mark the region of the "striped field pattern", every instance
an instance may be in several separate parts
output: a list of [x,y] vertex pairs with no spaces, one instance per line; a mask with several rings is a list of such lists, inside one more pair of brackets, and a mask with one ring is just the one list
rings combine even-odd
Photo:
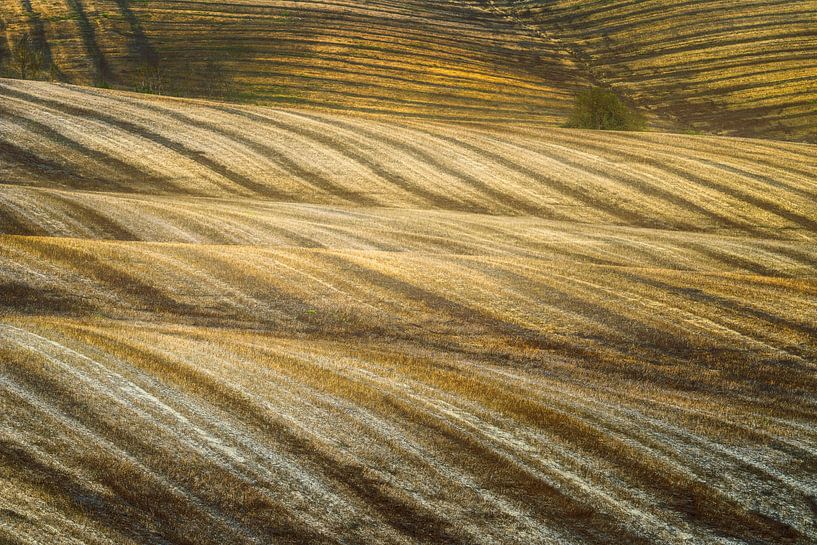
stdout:
[[6,37],[0,36],[0,64],[16,37],[25,32],[41,41],[54,68],[48,75],[56,81],[122,88],[148,87],[145,78],[159,87],[159,93],[198,97],[225,93],[240,101],[314,105],[336,109],[369,111],[451,119],[490,118],[497,120],[530,119],[559,123],[567,114],[575,89],[588,83],[570,52],[538,38],[512,21],[500,17],[476,3],[453,0],[366,1],[334,0],[279,1],[261,0],[216,1],[164,0],[0,0],[0,24],[5,20]]
[[556,126],[564,124],[577,90],[593,85],[610,86],[643,110],[653,126],[677,130],[817,142],[817,4],[812,0],[413,0],[398,2],[387,0],[242,0],[226,2],[211,0],[0,0],[0,76],[17,74],[9,54],[17,38],[27,32],[43,51],[47,67],[36,77],[57,81],[186,96],[225,98],[246,103],[307,106],[442,120],[509,122],[528,120]]
[[666,119],[674,119],[679,127],[732,134],[793,138],[817,143],[817,3],[812,0],[648,0],[644,1],[604,0],[485,0],[498,11],[511,14],[554,37],[568,49],[572,50],[596,79],[612,86],[643,107]]
[[817,538],[817,146],[723,137],[584,132],[530,124],[472,124],[163,98],[43,83],[0,80],[0,542],[12,544],[610,544],[813,544]]

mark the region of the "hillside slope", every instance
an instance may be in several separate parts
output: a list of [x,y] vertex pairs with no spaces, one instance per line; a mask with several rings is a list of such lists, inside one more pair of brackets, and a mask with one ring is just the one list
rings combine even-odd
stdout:
[[485,2],[555,37],[568,49],[572,50],[598,81],[611,85],[639,105],[663,118],[676,120],[679,127],[730,134],[796,139],[817,142],[817,3],[811,0],[710,0],[691,2],[686,0],[609,1],[605,0],[493,0]]
[[41,41],[54,67],[51,78],[72,83],[102,85],[186,96],[211,96],[251,102],[306,104],[324,107],[451,118],[536,119],[558,123],[569,109],[574,89],[587,83],[569,54],[471,3],[456,0],[368,1],[296,1],[242,0],[238,2],[200,1],[57,0],[0,0],[0,21],[5,21],[7,51],[18,35],[27,32]]
[[180,100],[0,79],[0,541],[5,543],[186,544],[338,543],[603,544],[813,543],[816,539],[817,390],[817,148],[809,145],[729,138],[582,132],[529,124],[495,127]]
[[0,39],[0,74],[15,75],[9,52],[20,35],[28,33],[42,48],[47,61],[39,78],[175,95],[220,98],[253,103],[286,104],[458,120],[532,120],[558,126],[564,122],[576,91],[591,84],[611,86],[645,111],[657,128],[817,142],[817,7],[813,1],[650,0],[645,2],[565,0],[413,0],[406,2],[341,0],[284,2],[265,0],[231,2],[172,0],[0,0],[0,22],[6,39]]

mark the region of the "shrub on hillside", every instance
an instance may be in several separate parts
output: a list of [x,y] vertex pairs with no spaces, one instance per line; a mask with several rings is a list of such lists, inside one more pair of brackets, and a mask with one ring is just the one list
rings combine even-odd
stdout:
[[565,126],[571,128],[606,130],[636,131],[644,129],[644,121],[642,117],[627,106],[613,91],[602,88],[592,88],[581,92],[577,95],[573,112]]

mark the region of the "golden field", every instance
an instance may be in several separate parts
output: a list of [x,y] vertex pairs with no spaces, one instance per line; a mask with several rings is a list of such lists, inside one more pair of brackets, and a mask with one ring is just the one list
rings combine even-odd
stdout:
[[0,80],[0,497],[0,542],[14,544],[518,543],[523,544],[810,544],[817,535],[817,146],[773,141],[660,133],[605,133],[551,128],[548,121],[458,124],[450,120],[173,99],[47,83]]
[[779,1],[757,0],[644,0],[636,2],[599,0],[486,0],[497,10],[515,17],[556,40],[572,53],[594,80],[611,86],[640,106],[660,118],[672,120],[677,128],[697,131],[803,140],[817,143],[817,4],[812,0]]
[[651,125],[660,129],[817,142],[817,34],[814,30],[817,8],[813,0],[703,0],[649,0],[636,2],[617,0],[412,0],[404,2],[331,0],[241,0],[232,2],[171,0],[0,0],[0,76],[17,77],[12,55],[17,39],[28,34],[41,50],[45,59],[35,79],[149,92],[164,95],[211,97],[237,102],[399,115],[421,119],[505,122],[531,121],[556,126],[563,124],[577,90],[592,85],[609,86],[648,115]]
[[478,117],[497,121],[531,119],[558,124],[569,109],[574,90],[588,83],[571,54],[554,44],[537,41],[526,29],[470,2],[425,0],[350,2],[346,0],[298,1],[243,0],[227,2],[171,0],[0,0],[0,20],[6,35],[0,34],[0,71],[15,75],[9,55],[17,38],[26,33],[41,43],[47,59],[39,77],[54,81],[148,91],[168,95],[228,98],[234,101],[317,106],[322,108],[464,120]]

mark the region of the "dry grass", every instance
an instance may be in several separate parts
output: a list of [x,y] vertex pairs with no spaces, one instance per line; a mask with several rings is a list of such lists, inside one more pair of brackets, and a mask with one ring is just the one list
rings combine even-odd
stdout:
[[694,131],[715,131],[719,133],[798,139],[817,143],[817,61],[817,36],[814,31],[817,5],[809,0],[760,2],[754,1],[709,0],[693,2],[682,0],[651,0],[636,2],[596,0],[490,0],[494,9],[559,40],[581,60],[595,79],[611,86],[660,118],[676,120],[678,126]]
[[24,33],[43,36],[53,80],[173,95],[232,99],[256,103],[316,105],[326,108],[452,119],[538,119],[557,125],[570,109],[573,91],[587,82],[571,55],[554,44],[538,42],[525,30],[474,5],[456,1],[411,0],[398,4],[384,0],[351,3],[343,0],[274,2],[257,0],[217,2],[95,0],[24,1],[1,0],[0,17],[7,30],[0,39],[0,51]]
[[176,100],[3,80],[0,89],[0,397],[0,539],[16,543],[578,543],[812,543],[817,537],[814,512],[817,495],[817,313],[817,154],[814,146],[742,139],[654,134],[601,134],[533,126],[479,127]]
[[776,1],[688,0],[609,1],[605,0],[460,0],[354,1],[337,0],[272,2],[267,0],[214,1],[34,0],[0,0],[0,75],[19,75],[11,53],[22,36],[30,36],[43,66],[28,77],[169,95],[233,100],[261,104],[309,105],[334,110],[395,114],[415,118],[499,122],[529,120],[558,127],[567,120],[576,93],[593,85],[611,87],[639,107],[653,125],[683,130],[817,142],[816,40],[813,25],[817,12],[813,0]]

